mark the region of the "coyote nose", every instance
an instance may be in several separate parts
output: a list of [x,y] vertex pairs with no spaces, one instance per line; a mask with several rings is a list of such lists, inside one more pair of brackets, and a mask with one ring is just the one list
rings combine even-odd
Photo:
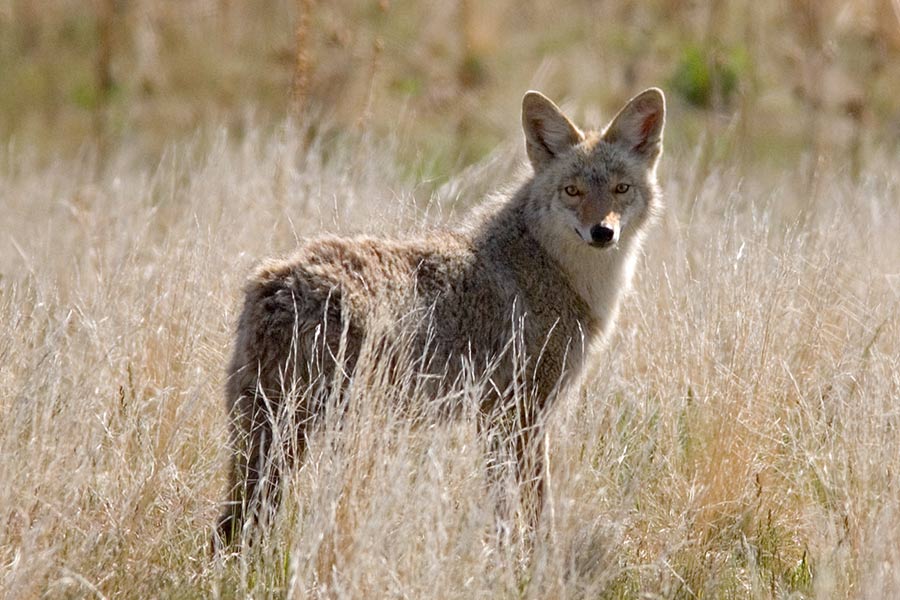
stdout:
[[604,246],[613,241],[616,232],[612,229],[603,225],[593,225],[590,231],[592,240],[591,243],[596,246]]

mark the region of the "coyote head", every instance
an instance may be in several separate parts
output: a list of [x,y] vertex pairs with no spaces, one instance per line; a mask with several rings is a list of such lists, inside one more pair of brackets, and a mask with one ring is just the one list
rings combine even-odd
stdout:
[[554,103],[539,92],[530,91],[524,96],[522,115],[527,153],[535,173],[531,192],[532,208],[539,212],[543,227],[553,230],[556,237],[569,236],[558,243],[569,241],[601,248],[614,246],[640,229],[657,208],[659,197],[656,187],[656,166],[662,150],[662,136],[665,118],[665,99],[660,89],[650,88],[630,100],[602,132],[583,132],[568,119]]

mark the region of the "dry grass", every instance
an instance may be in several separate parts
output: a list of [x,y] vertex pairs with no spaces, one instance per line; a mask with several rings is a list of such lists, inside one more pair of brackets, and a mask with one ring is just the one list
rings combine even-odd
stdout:
[[[0,422],[0,587],[1,597],[608,597],[749,597],[884,598],[900,595],[900,412],[900,276],[897,76],[900,50],[897,0],[685,3],[681,0],[457,3],[276,0],[266,10],[229,0],[98,2],[13,0],[0,6],[0,135]],[[512,178],[521,155],[515,115],[523,90],[536,86],[561,99],[579,98],[578,120],[602,122],[596,107],[612,108],[646,84],[666,86],[671,110],[661,177],[670,206],[649,244],[611,345],[551,418],[551,498],[531,553],[521,541],[498,545],[480,443],[470,422],[413,426],[389,403],[398,391],[378,388],[358,397],[343,424],[328,422],[312,441],[310,458],[295,476],[271,541],[228,561],[212,561],[207,544],[225,487],[226,425],[221,388],[241,280],[258,258],[291,250],[297,238],[325,231],[403,233],[455,219]],[[310,128],[279,125],[291,102]]]
[[666,155],[661,175],[670,208],[647,246],[636,289],[628,299],[611,348],[601,352],[582,389],[572,393],[551,418],[551,500],[532,553],[494,541],[492,501],[484,484],[482,450],[470,422],[412,427],[370,391],[341,426],[330,422],[313,440],[309,459],[298,473],[271,542],[227,562],[210,559],[208,541],[225,483],[226,423],[220,388],[241,279],[256,259],[292,248],[296,237],[323,231],[414,231],[451,217],[478,200],[476,194],[510,179],[517,154],[502,149],[428,198],[404,181],[389,140],[311,136],[288,127],[278,135],[249,133],[237,141],[221,132],[171,147],[152,170],[118,150],[96,178],[90,157],[41,166],[20,153],[4,155],[0,175],[0,377],[0,523],[0,593],[7,597],[478,597],[757,597],[882,598],[900,594],[900,438],[897,434],[900,387],[900,263],[898,195],[900,179],[890,163],[871,162],[856,184],[839,169],[821,172],[811,188],[787,172],[774,176],[717,164],[698,178],[694,156]]

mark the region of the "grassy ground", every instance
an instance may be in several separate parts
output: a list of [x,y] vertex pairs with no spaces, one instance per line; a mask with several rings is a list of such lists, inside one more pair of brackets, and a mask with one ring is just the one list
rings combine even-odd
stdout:
[[3,242],[0,257],[0,481],[0,587],[6,597],[393,597],[888,597],[900,591],[900,476],[896,402],[900,394],[900,247],[896,243],[899,178],[888,162],[873,161],[856,184],[838,168],[806,182],[786,172],[774,178],[727,165],[699,171],[696,155],[665,155],[660,176],[670,207],[651,237],[611,347],[597,357],[584,386],[560,405],[551,422],[551,500],[530,559],[519,545],[499,546],[491,535],[493,512],[482,477],[482,455],[471,423],[412,428],[373,396],[343,429],[330,425],[315,439],[271,544],[228,562],[213,562],[206,550],[218,503],[223,497],[226,426],[220,391],[241,279],[258,257],[289,250],[297,237],[321,231],[412,232],[459,215],[479,191],[510,181],[519,150],[501,150],[427,197],[405,181],[387,141],[348,137],[327,142],[290,128],[273,135],[244,135],[239,143],[213,131],[208,146],[173,145],[152,169],[118,151],[108,169],[94,177],[90,157],[39,167],[20,155],[4,155],[0,172]]
[[[900,595],[900,243],[900,175],[898,171],[900,7],[894,0],[687,3],[682,0],[454,3],[273,0],[266,9],[227,0],[151,1],[0,0],[0,383],[0,549],[0,598],[60,597],[811,598],[886,598]],[[223,378],[242,280],[259,258],[291,251],[298,238],[326,232],[408,234],[459,219],[485,195],[514,181],[522,155],[517,113],[523,90],[535,86],[568,103],[578,120],[598,125],[625,99],[648,85],[664,86],[670,103],[661,179],[669,208],[651,235],[611,345],[597,355],[583,384],[559,405],[551,420],[551,499],[531,551],[521,542],[497,544],[480,443],[471,422],[414,426],[394,413],[388,389],[359,398],[345,423],[324,425],[295,479],[270,543],[224,562],[209,557],[209,536],[224,493],[227,427],[222,398]],[[308,11],[308,33],[296,35],[303,11]]]

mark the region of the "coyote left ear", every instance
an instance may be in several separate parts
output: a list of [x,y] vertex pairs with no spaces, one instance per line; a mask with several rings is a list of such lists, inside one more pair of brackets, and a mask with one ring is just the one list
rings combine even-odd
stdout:
[[662,147],[662,137],[665,120],[665,100],[663,92],[657,88],[651,88],[631,99],[616,116],[604,132],[603,139],[608,142],[622,146],[649,162],[654,163],[661,153]]
[[583,134],[562,112],[553,102],[538,91],[529,91],[524,95],[522,110],[522,120],[526,141],[526,151],[536,173],[556,156],[566,151],[583,140]]

